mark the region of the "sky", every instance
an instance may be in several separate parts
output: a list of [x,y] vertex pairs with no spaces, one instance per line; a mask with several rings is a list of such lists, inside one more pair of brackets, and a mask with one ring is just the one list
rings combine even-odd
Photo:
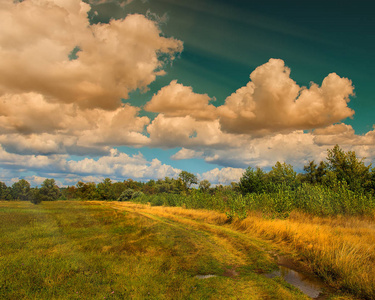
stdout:
[[336,143],[346,151],[355,151],[358,157],[365,157],[366,164],[375,163],[375,100],[373,94],[375,74],[375,30],[374,4],[370,1],[330,1],[172,0],[0,0],[0,180],[8,185],[24,178],[37,187],[47,178],[55,178],[60,186],[75,185],[78,181],[99,182],[108,177],[115,181],[161,179],[167,176],[176,178],[182,170],[196,174],[200,180],[207,179],[213,184],[228,184],[239,179],[247,167],[259,167],[268,170],[278,161],[292,164],[299,173],[310,160],[323,161]]

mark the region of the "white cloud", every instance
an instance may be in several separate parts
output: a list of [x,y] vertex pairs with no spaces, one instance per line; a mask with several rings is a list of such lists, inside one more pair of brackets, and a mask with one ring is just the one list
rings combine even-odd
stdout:
[[211,182],[209,183],[215,184],[219,184],[228,185],[232,182],[238,182],[245,170],[246,169],[238,168],[232,168],[228,167],[220,169],[216,168],[200,175],[199,178],[201,180],[207,180]]
[[0,144],[9,151],[17,153],[37,153],[41,154],[62,153],[78,154],[91,153],[103,154],[108,151],[109,147],[123,144],[137,146],[147,144],[149,139],[142,133],[145,126],[151,121],[146,117],[138,117],[139,108],[124,104],[113,110],[104,110],[99,108],[82,110],[75,104],[49,103],[42,94],[31,93],[0,96]]
[[247,138],[243,135],[235,135],[221,132],[219,120],[208,121],[204,120],[197,120],[191,116],[181,117],[167,117],[163,114],[159,114],[152,122],[151,124],[147,126],[147,130],[150,135],[150,145],[161,147],[183,147],[187,148],[204,146],[208,146],[214,148],[230,148],[237,147],[242,144],[244,138]]
[[216,107],[208,103],[213,100],[206,94],[200,94],[194,93],[191,87],[187,87],[181,84],[178,84],[176,80],[174,80],[167,86],[162,88],[145,106],[145,110],[148,111],[161,113],[167,117],[184,117],[189,116],[197,120],[213,120],[217,118]]
[[356,146],[369,146],[374,147],[375,143],[375,129],[366,133],[365,135],[356,135],[354,130],[352,126],[341,123],[339,124],[331,125],[325,128],[321,129],[314,130],[315,139],[314,140],[317,144],[322,145],[333,145],[337,144],[345,146],[347,145]]
[[290,69],[284,65],[284,61],[277,59],[271,59],[265,64],[260,66],[253,71],[250,76],[251,81],[246,86],[239,89],[225,100],[225,104],[219,108],[221,118],[220,123],[224,131],[235,133],[245,133],[259,136],[281,132],[290,132],[294,130],[304,130],[324,127],[352,116],[354,112],[347,105],[353,92],[354,87],[349,79],[340,77],[334,73],[329,74],[323,81],[320,87],[312,82],[309,88],[298,86],[295,81],[290,78]]
[[109,177],[114,180],[123,180],[129,178],[137,180],[161,179],[167,176],[176,178],[181,170],[162,163],[157,158],[149,161],[144,158],[142,154],[130,156],[115,149],[111,149],[110,154],[96,159],[85,158],[77,161],[71,159],[66,155],[21,155],[9,153],[0,147],[0,167],[8,171],[7,177],[2,179],[8,182],[23,170],[27,170],[30,172],[36,172],[36,174],[29,177],[35,184],[43,178],[55,178],[63,184],[67,184],[91,177],[100,181],[105,177]]
[[[122,98],[127,98],[129,92],[137,89],[146,90],[149,84],[155,80],[156,76],[164,74],[162,70],[163,64],[159,58],[160,54],[168,55],[172,60],[176,52],[182,51],[182,43],[175,39],[162,37],[157,24],[142,15],[128,15],[125,19],[113,20],[108,24],[96,24],[90,25],[87,14],[90,9],[89,5],[79,0],[30,0],[17,3],[2,1],[0,9],[0,70],[0,94],[36,92],[45,95],[49,101],[64,103],[73,103],[85,108],[95,108],[114,109],[120,106]],[[69,60],[69,53],[78,46],[77,59]]]
[[171,155],[171,159],[177,160],[188,159],[196,158],[201,157],[205,153],[202,151],[197,151],[190,149],[183,148],[180,150],[172,156]]

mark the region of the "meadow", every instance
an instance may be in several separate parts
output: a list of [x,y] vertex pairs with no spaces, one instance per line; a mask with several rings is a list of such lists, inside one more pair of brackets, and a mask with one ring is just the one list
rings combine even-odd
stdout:
[[[354,294],[361,298],[374,299],[373,247],[374,223],[370,220],[313,217],[293,212],[285,219],[267,218],[254,211],[242,220],[236,217],[228,223],[228,216],[223,212],[177,207],[155,206],[125,202],[85,201],[52,201],[34,205],[28,202],[10,201],[0,203],[1,240],[0,245],[0,299],[309,299],[306,295],[280,278],[266,278],[265,274],[277,268],[274,253],[282,253],[301,263],[305,268],[322,276],[336,291],[324,299],[355,299]],[[196,275],[215,275],[215,277],[200,279]]]
[[350,191],[345,184],[337,184],[334,189],[322,186],[304,185],[294,190],[284,187],[280,187],[272,193],[264,193],[243,195],[231,192],[222,194],[210,195],[197,191],[193,191],[187,196],[163,194],[139,197],[131,200],[137,203],[147,204],[151,206],[177,206],[193,209],[205,209],[211,215],[221,215],[221,223],[227,222],[232,229],[263,239],[272,241],[288,252],[294,252],[311,270],[326,282],[337,289],[348,291],[362,299],[375,299],[375,236],[374,197],[370,194],[366,195]]
[[[241,239],[219,230],[215,233],[151,215],[147,216],[135,211],[114,209],[110,203],[67,201],[46,202],[39,205],[17,202],[0,202],[1,239],[0,246],[0,299],[239,299],[307,299],[300,292],[284,283],[269,279],[255,272],[256,269],[270,270],[275,267],[275,263],[263,248],[267,246],[256,239],[249,238]],[[202,280],[195,275],[215,274],[219,276]]]

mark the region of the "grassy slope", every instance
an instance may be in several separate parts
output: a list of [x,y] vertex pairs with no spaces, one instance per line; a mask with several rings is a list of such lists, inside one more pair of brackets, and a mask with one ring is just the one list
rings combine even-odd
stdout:
[[[83,202],[56,201],[46,202],[36,206],[26,202],[0,202],[0,299],[308,299],[304,295],[281,280],[268,279],[259,273],[271,270],[276,266],[269,252],[273,249],[268,244],[250,236],[220,225],[225,221],[225,216],[197,211],[180,213],[182,209],[169,210],[164,208],[152,208],[129,203]],[[202,280],[195,277],[200,274],[215,274],[220,276]],[[347,297],[332,297],[336,299],[350,299]]]

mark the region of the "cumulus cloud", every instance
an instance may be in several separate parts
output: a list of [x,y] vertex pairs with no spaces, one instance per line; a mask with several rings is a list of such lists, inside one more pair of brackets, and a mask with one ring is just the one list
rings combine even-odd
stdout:
[[116,109],[110,111],[98,108],[82,110],[76,104],[52,103],[48,102],[43,95],[33,93],[0,95],[0,143],[9,151],[17,153],[38,153],[42,154],[63,153],[77,154],[92,153],[102,153],[107,152],[109,146],[124,145],[138,146],[148,143],[148,138],[142,133],[145,127],[150,121],[148,117],[138,117],[139,109],[128,104],[123,104]]
[[356,135],[354,130],[352,126],[341,123],[339,124],[335,124],[321,129],[317,129],[313,132],[315,136],[314,140],[316,144],[323,145],[333,145],[338,144],[344,146],[369,146],[374,147],[375,143],[375,129],[366,133],[365,135]]
[[[290,78],[290,69],[286,67],[283,60],[277,59],[270,59],[267,63],[255,69],[250,76],[251,81],[227,98],[224,105],[216,107],[208,102],[212,99],[207,95],[194,93],[191,87],[187,87],[174,81],[162,89],[146,104],[145,109],[159,114],[146,129],[150,135],[151,145],[165,147],[183,147],[191,149],[202,147],[243,148],[245,143],[257,143],[253,139],[268,136],[274,136],[280,133],[289,134],[298,130],[308,130],[325,127],[338,122],[343,119],[353,116],[354,112],[347,106],[354,89],[350,80],[331,73],[325,78],[320,86],[314,83],[308,88],[297,85],[295,81]],[[216,160],[214,155],[212,161]]]
[[[91,6],[79,0],[30,0],[20,2],[2,1],[0,5],[0,68],[0,94],[36,92],[47,96],[49,101],[64,103],[74,103],[84,108],[92,108],[115,109],[121,105],[121,98],[127,98],[129,92],[137,89],[146,90],[149,84],[155,80],[156,76],[164,74],[162,70],[163,63],[158,56],[162,54],[174,58],[175,53],[182,51],[182,41],[163,37],[156,23],[141,15],[128,15],[125,19],[111,20],[109,24],[90,24],[87,15]],[[74,49],[78,49],[75,59],[68,58]]]
[[324,159],[327,147],[315,144],[314,137],[311,133],[305,133],[302,131],[295,131],[288,134],[278,134],[269,136],[254,138],[248,137],[242,146],[228,149],[209,149],[205,151],[204,158],[207,162],[223,166],[234,166],[240,168],[245,168],[249,166],[255,166],[267,169],[274,165],[277,161],[290,163],[297,168],[301,168],[310,160],[319,160]]
[[70,182],[76,180],[75,182],[91,176],[98,179],[105,177],[109,177],[115,180],[123,180],[129,178],[140,180],[157,179],[167,177],[177,177],[181,170],[172,167],[162,163],[157,158],[149,161],[144,158],[142,154],[140,154],[130,156],[115,149],[111,149],[109,155],[102,156],[98,159],[85,158],[80,160],[72,160],[66,155],[21,155],[9,153],[0,147],[0,166],[8,171],[8,178],[3,181],[10,181],[13,175],[18,173],[23,170],[34,171],[38,173],[33,177],[33,182],[37,183],[43,178],[64,178],[62,181],[66,179]]
[[298,130],[312,129],[326,126],[340,121],[348,117],[352,117],[355,112],[347,106],[354,89],[350,79],[340,77],[334,73],[329,74],[323,81],[320,87],[312,82],[309,88],[299,86],[290,77],[290,70],[281,59],[270,59],[267,63],[255,69],[250,76],[251,81],[246,86],[239,89],[225,100],[225,104],[219,108],[220,114],[220,123],[223,130],[234,133],[246,133],[256,135],[261,135]]
[[130,177],[135,179],[156,178],[163,178],[167,176],[175,177],[179,174],[180,170],[162,164],[158,159],[154,159],[150,162],[145,159],[141,154],[130,156],[115,149],[111,149],[110,155],[101,157],[97,160],[86,158],[79,161],[72,161],[74,160],[67,161],[67,168],[71,173],[78,174],[97,175],[95,174],[108,175],[114,175],[117,177]]
[[197,120],[213,120],[217,118],[216,107],[208,103],[213,100],[206,94],[200,94],[194,93],[191,87],[188,87],[178,83],[175,79],[168,86],[164,87],[146,104],[145,109],[147,111],[161,113],[167,117],[184,117],[189,116]]
[[232,182],[238,182],[245,170],[246,169],[238,168],[232,168],[228,167],[220,169],[216,168],[200,175],[199,178],[201,180],[207,180],[214,184],[219,184],[228,185]]
[[237,147],[241,145],[245,139],[245,135],[235,135],[226,133],[221,130],[219,120],[206,121],[204,120],[197,120],[191,116],[179,117],[167,117],[163,114],[159,114],[152,122],[151,124],[147,126],[147,130],[150,136],[150,144],[148,145],[168,148],[177,147],[183,147],[187,148],[205,146],[219,148],[228,148]]
[[205,153],[202,151],[197,151],[190,149],[183,148],[180,150],[172,156],[171,155],[171,159],[178,160],[189,159],[201,157]]

